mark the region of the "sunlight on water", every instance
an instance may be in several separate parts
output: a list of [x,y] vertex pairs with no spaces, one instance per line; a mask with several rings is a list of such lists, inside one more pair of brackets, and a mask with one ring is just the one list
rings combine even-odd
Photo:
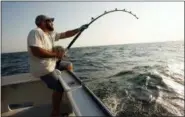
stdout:
[[102,100],[105,104],[108,108],[109,106],[110,111],[116,115],[116,114],[118,110],[118,105],[120,104],[121,100],[122,99],[120,99],[114,95],[114,97],[112,94],[112,96]]
[[166,77],[163,77],[163,80],[168,87],[173,89],[175,92],[179,93],[179,95],[183,95],[184,97],[184,86]]
[[184,115],[183,108],[184,110],[184,104],[181,100],[181,104],[177,104],[176,101],[173,105],[173,103],[169,101],[170,102],[167,101],[163,101],[165,100],[160,97],[155,101],[159,104],[169,112],[177,116],[181,116]]
[[176,61],[168,63],[168,68],[170,72],[182,75],[183,77],[184,73],[184,63],[180,62],[178,63]]

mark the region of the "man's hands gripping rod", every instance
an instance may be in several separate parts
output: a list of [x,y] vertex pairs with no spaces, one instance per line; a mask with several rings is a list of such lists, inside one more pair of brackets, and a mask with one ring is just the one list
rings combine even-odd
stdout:
[[88,28],[89,24],[84,24],[86,25],[82,25],[79,29],[80,32]]
[[[68,58],[67,54],[68,50],[63,48],[62,46],[55,46],[54,49],[53,49],[56,54],[56,57],[60,60],[61,59]],[[79,31],[79,33],[88,28],[88,26],[90,25],[87,24],[83,25],[78,29]]]

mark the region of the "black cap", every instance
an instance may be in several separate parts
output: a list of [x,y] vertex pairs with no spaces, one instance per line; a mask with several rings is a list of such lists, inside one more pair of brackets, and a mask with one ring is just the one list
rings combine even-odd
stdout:
[[49,20],[54,21],[54,18],[49,17],[45,15],[38,15],[35,20],[35,23],[38,27],[42,21],[44,21]]

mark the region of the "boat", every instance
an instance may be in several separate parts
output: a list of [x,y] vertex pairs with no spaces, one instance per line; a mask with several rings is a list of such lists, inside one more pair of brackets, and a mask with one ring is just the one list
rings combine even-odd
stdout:
[[[38,78],[34,77],[29,73],[24,73],[20,74],[7,76],[2,77],[1,88],[2,93],[1,104],[1,113],[2,117],[50,117],[51,109],[52,109],[51,104],[51,100],[52,90],[48,89],[46,85]],[[93,92],[75,75],[75,73],[67,70],[61,71],[58,70],[57,73],[60,77],[59,81],[63,87],[65,92],[61,103],[61,113],[68,113],[70,117],[71,116],[113,116],[109,110]]]

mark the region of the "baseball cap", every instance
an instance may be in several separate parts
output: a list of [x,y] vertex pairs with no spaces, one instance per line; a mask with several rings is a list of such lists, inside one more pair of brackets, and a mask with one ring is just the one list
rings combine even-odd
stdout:
[[35,20],[35,23],[38,27],[39,25],[42,21],[51,20],[53,23],[54,19],[54,18],[46,16],[47,15],[38,15]]

